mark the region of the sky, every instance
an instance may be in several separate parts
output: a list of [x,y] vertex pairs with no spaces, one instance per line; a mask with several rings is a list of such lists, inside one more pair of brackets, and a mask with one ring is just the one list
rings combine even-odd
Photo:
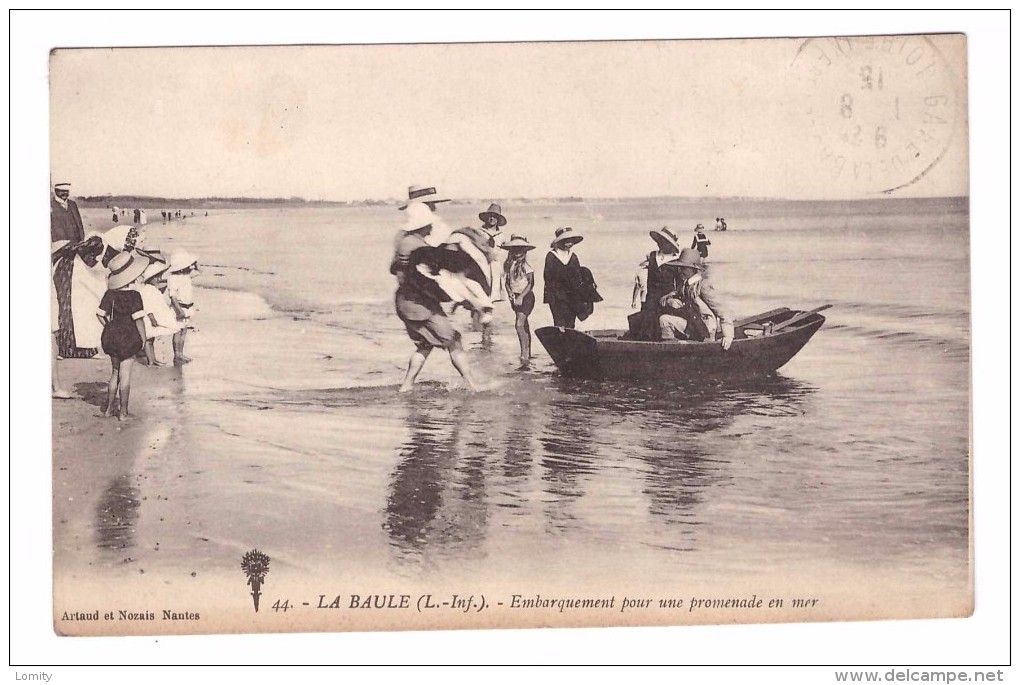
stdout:
[[744,196],[806,199],[868,197],[909,182],[898,196],[964,195],[968,193],[964,40],[959,37],[938,37],[938,84],[911,81],[905,61],[913,47],[902,38],[898,61],[885,55],[886,110],[896,101],[919,103],[909,115],[921,122],[923,97],[948,92],[947,103],[937,102],[947,123],[921,161],[938,162],[917,181],[921,166],[882,178],[853,177],[847,164],[835,171],[833,145],[863,155],[861,164],[880,164],[884,152],[909,151],[917,131],[890,132],[888,148],[879,150],[874,133],[891,118],[873,110],[867,123],[860,101],[854,114],[864,126],[864,147],[847,142],[857,123],[838,116],[844,91],[859,88],[857,72],[862,66],[881,68],[880,51],[859,44],[851,57],[817,78],[808,57],[834,47],[798,39],[383,45],[80,49],[57,49],[49,59],[52,181],[72,181],[74,194],[137,194],[175,197],[246,196],[342,200],[397,198],[412,184],[433,185],[451,197],[517,197]]

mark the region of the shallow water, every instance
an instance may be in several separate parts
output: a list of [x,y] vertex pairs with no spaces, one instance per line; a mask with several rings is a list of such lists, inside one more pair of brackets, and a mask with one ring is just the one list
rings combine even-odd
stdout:
[[[730,231],[711,232],[710,273],[738,317],[780,306],[806,309],[832,302],[824,327],[775,378],[707,386],[586,382],[561,379],[536,339],[532,371],[515,372],[518,351],[509,306],[499,303],[493,349],[481,349],[478,333],[465,333],[472,362],[490,389],[475,396],[462,391],[446,355],[433,354],[413,394],[394,393],[412,347],[392,309],[393,278],[387,271],[398,214],[387,208],[218,211],[183,223],[149,225],[147,246],[185,246],[200,255],[195,332],[187,344],[194,359],[147,414],[174,413],[172,434],[152,438],[160,445],[186,445],[187,464],[141,458],[111,481],[108,499],[122,515],[97,514],[96,560],[114,567],[124,555],[124,537],[144,562],[154,539],[187,563],[259,546],[284,565],[325,573],[349,563],[399,577],[486,576],[508,567],[561,579],[614,569],[648,576],[748,577],[766,570],[791,574],[821,561],[863,578],[876,574],[957,587],[969,577],[969,284],[967,206],[948,200],[849,203],[733,202],[724,207],[664,201],[504,206],[513,231],[539,245],[531,260],[540,275],[545,245],[557,225],[572,225],[588,236],[576,251],[595,276],[605,300],[580,328],[623,328],[637,264],[654,246],[646,231],[667,224],[686,236],[695,222],[725,214]],[[176,539],[159,533],[162,521],[185,511],[189,520]],[[454,205],[441,209],[453,225],[472,222],[473,207]],[[532,318],[532,330],[552,322],[541,303]]]

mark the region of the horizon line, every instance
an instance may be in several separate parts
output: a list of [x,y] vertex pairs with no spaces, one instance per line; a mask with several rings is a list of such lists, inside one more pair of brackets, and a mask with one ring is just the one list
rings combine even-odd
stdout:
[[[653,200],[714,201],[740,200],[745,201],[826,202],[848,202],[878,200],[917,200],[970,199],[970,195],[894,196],[881,192],[874,195],[854,198],[838,197],[797,198],[781,196],[730,195],[724,196],[664,195],[608,196],[552,195],[544,196],[529,196],[517,195],[497,197],[491,196],[467,197],[449,200],[454,204],[475,202],[523,200],[530,201],[545,200],[579,202],[592,201],[630,201]],[[345,199],[307,198],[299,196],[271,196],[227,195],[176,197],[128,193],[91,194],[72,195],[73,199],[88,201],[110,200],[122,198],[171,202],[222,201],[244,202],[353,204],[362,203],[390,203],[406,202],[406,198],[375,198]]]

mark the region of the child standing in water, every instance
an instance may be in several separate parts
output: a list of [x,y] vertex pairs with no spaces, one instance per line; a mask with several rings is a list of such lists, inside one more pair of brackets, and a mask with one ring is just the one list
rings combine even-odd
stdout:
[[119,394],[120,400],[118,417],[121,421],[131,418],[129,406],[131,371],[135,357],[143,348],[145,336],[143,320],[145,314],[140,293],[127,287],[142,280],[144,271],[149,264],[147,259],[132,251],[124,251],[115,256],[109,263],[110,272],[107,284],[108,288],[101,301],[97,314],[104,326],[101,337],[102,350],[110,357],[112,370],[106,406],[101,412],[107,417],[112,415],[114,403]]
[[165,362],[159,361],[155,348],[155,338],[166,336],[173,336],[181,330],[175,314],[164,291],[166,287],[165,272],[170,267],[169,263],[152,258],[149,265],[143,273],[143,283],[132,287],[140,292],[145,311],[144,324],[145,336],[144,351],[149,366],[165,366]]
[[192,361],[184,352],[185,336],[190,323],[190,313],[194,303],[192,281],[192,274],[198,270],[197,258],[186,250],[182,250],[171,255],[169,274],[166,280],[167,284],[166,291],[181,327],[173,336],[174,364],[181,365]]
[[536,300],[534,292],[535,277],[534,270],[527,262],[527,252],[535,248],[524,237],[513,235],[511,240],[499,246],[509,253],[504,265],[503,279],[512,309],[515,313],[515,326],[521,349],[521,369],[527,368],[530,364],[531,354],[531,333],[528,318],[534,308]]

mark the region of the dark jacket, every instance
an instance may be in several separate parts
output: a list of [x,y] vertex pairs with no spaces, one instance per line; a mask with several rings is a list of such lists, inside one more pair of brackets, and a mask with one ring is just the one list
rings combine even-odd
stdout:
[[677,268],[668,263],[659,266],[656,260],[657,252],[652,252],[648,255],[647,278],[647,295],[642,310],[653,310],[656,318],[660,312],[659,300],[664,296],[676,290],[681,282]]
[[593,312],[593,303],[603,301],[597,290],[597,285],[590,270],[581,266],[576,255],[572,254],[567,264],[563,264],[557,256],[550,251],[546,258],[544,273],[544,299],[545,304],[558,303],[569,305],[579,319],[583,321]]
[[597,286],[592,273],[587,267],[581,267],[580,270],[578,280],[575,286],[575,299],[574,308],[579,320],[584,321],[593,313],[594,303],[603,301],[597,290]]
[[576,254],[571,254],[567,264],[563,263],[551,250],[546,257],[543,275],[544,283],[544,289],[543,302],[547,304],[555,302],[570,303],[574,302],[574,286],[579,280],[581,267]]
[[658,340],[660,335],[659,316],[667,310],[660,305],[661,298],[677,290],[682,284],[679,271],[674,264],[667,263],[660,266],[656,260],[657,252],[652,252],[648,255],[647,278],[647,294],[640,311],[627,317],[632,339],[645,340]]
[[54,197],[51,197],[51,242],[62,240],[67,240],[73,243],[81,242],[84,238],[84,232],[83,223],[76,203],[68,198],[66,210]]

